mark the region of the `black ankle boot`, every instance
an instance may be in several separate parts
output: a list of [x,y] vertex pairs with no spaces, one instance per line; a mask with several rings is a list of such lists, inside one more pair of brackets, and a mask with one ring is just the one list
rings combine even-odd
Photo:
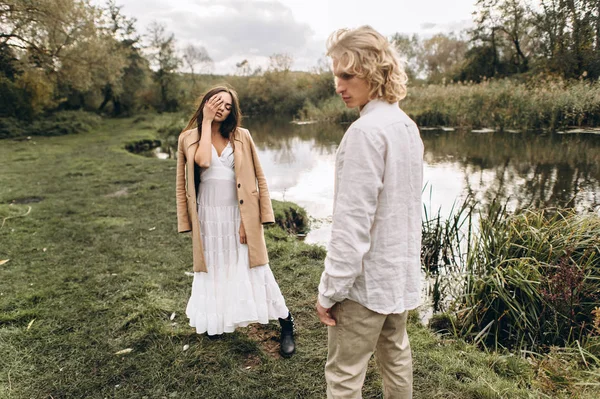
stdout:
[[208,339],[212,341],[219,340],[223,339],[224,338],[224,334],[217,334],[211,335],[207,333],[207,335]]
[[288,358],[292,356],[295,352],[294,329],[294,321],[291,313],[288,313],[288,318],[284,319],[279,318],[279,322],[281,327],[280,348],[280,353],[284,358]]

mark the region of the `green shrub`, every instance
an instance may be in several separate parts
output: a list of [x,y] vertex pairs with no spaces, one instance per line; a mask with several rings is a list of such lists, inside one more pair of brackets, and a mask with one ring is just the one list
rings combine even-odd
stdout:
[[23,136],[25,131],[24,122],[12,117],[6,118],[0,118],[0,139],[11,138]]
[[20,121],[14,118],[0,118],[0,138],[5,138],[29,136],[55,136],[81,133],[89,131],[100,123],[101,119],[98,115],[81,111],[62,111],[50,115],[46,118],[28,122]]
[[[30,94],[25,90],[18,86],[18,84],[4,76],[0,75],[0,117],[13,117],[24,120],[29,120],[34,116],[35,112],[30,102]],[[2,134],[0,130],[0,138],[3,138]]]

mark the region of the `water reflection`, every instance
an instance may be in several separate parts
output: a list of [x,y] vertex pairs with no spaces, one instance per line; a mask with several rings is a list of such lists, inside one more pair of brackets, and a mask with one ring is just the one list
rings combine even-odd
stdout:
[[[529,207],[570,206],[582,211],[597,209],[600,204],[600,137],[592,135],[573,136],[495,133],[477,134],[464,131],[447,132],[441,131],[422,131],[425,148],[425,164],[424,177],[426,184],[424,203],[434,211],[441,208],[442,214],[450,211],[453,205],[469,195],[483,204],[499,199],[507,202],[512,209]],[[336,148],[347,126],[324,124],[296,126],[284,121],[272,121],[248,120],[246,125],[251,131],[259,149],[274,198],[294,201],[307,208],[308,213],[318,219],[325,219],[332,214],[333,172]],[[324,243],[328,239],[329,229],[326,223],[309,234],[307,241]]]
[[511,209],[531,207],[547,207],[551,206],[572,207],[580,211],[592,210],[600,205],[598,196],[600,185],[600,137],[592,135],[588,136],[544,136],[529,134],[499,134],[477,135],[466,132],[456,133],[423,132],[426,151],[426,161],[428,166],[442,165],[459,170],[462,177],[461,196],[469,194],[482,203],[488,203],[496,198],[507,200]]
[[[425,146],[424,203],[435,212],[440,208],[443,215],[450,211],[453,205],[470,195],[483,204],[499,199],[506,200],[512,209],[528,207],[569,206],[581,211],[598,210],[600,206],[600,137],[596,135],[546,135],[495,133],[479,134],[462,131],[447,132],[426,130],[421,133]],[[309,214],[317,220],[305,241],[324,244],[329,240],[332,209],[335,152],[347,126],[331,124],[293,125],[287,120],[272,120],[248,119],[243,123],[252,133],[274,199],[293,201],[306,208]]]
[[306,242],[326,244],[330,235],[330,224],[333,201],[335,153],[347,126],[336,124],[321,123],[305,125],[295,125],[286,120],[262,120],[250,119],[245,122],[245,126],[250,130],[259,152],[262,165],[268,178],[271,195],[275,199],[292,201],[305,208],[310,216],[315,219],[312,224],[310,233],[306,236]]

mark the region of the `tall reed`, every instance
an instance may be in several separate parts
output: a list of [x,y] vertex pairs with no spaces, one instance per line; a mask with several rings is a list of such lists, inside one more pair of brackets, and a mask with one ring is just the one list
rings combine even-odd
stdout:
[[[556,131],[570,126],[585,127],[600,126],[600,82],[590,82],[581,80],[569,81],[554,77],[538,76],[526,82],[507,79],[485,81],[481,83],[462,82],[436,85],[428,85],[409,87],[408,96],[400,103],[400,107],[414,119],[419,126],[448,126],[470,128],[492,128],[498,130],[545,130]],[[300,119],[328,120],[341,122],[356,118],[358,113],[349,114],[340,99],[332,98],[316,101],[307,101],[297,115]]]
[[[471,203],[458,208],[447,223],[435,229],[430,229],[437,219],[426,216],[423,226],[424,242],[423,263],[431,272],[437,270],[426,262],[435,259],[439,270],[450,266],[453,272],[444,274],[451,287],[439,282],[439,287],[455,298],[451,308],[456,316],[454,332],[492,349],[506,348],[543,352],[554,346],[582,348],[586,355],[582,358],[597,360],[600,355],[600,219],[596,214],[578,214],[568,209],[522,210],[510,214],[504,206],[494,203],[473,217],[476,205]],[[432,257],[429,237],[434,231],[443,251],[454,255],[452,262],[445,262],[442,257]]]
[[428,85],[411,89],[407,98],[400,105],[421,126],[443,125],[460,127],[479,128],[485,127],[500,130],[537,130],[541,129],[556,130],[571,126],[600,126],[600,82],[570,81],[547,77],[539,77],[524,83],[507,79],[485,81],[479,84],[469,83],[455,83],[444,85]]

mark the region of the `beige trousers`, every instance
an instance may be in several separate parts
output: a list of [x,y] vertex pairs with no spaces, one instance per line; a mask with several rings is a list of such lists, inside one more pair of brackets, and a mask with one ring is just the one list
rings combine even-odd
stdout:
[[361,392],[369,360],[374,351],[377,350],[376,357],[383,379],[384,399],[403,399],[412,398],[412,357],[406,327],[408,313],[383,315],[372,311],[356,302],[349,300],[345,300],[332,307],[332,314],[336,321],[336,326],[328,327],[328,356],[325,368],[325,375],[327,383],[327,399],[359,399],[363,397]]

